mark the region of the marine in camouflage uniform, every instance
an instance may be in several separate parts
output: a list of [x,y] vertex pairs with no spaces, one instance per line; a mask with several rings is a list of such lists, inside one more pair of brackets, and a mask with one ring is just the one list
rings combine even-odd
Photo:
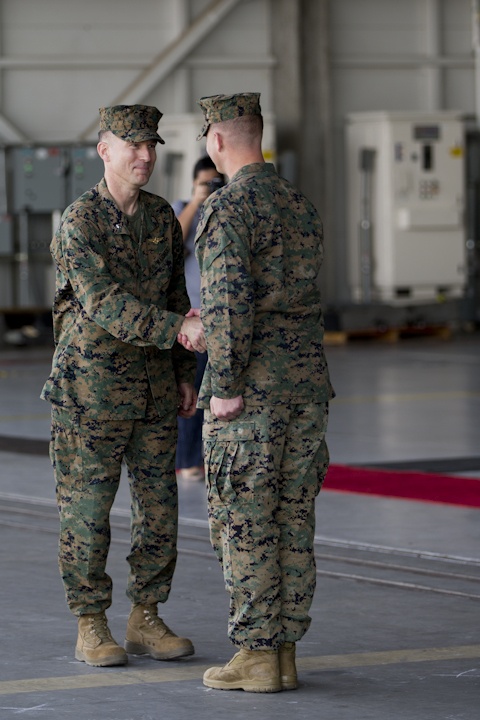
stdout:
[[[109,514],[119,485],[122,462],[127,464],[132,502],[131,541],[127,595],[133,604],[152,606],[168,598],[177,556],[177,491],[175,471],[176,419],[179,403],[179,387],[193,383],[196,358],[176,341],[190,307],[185,285],[182,231],[171,207],[164,199],[139,189],[136,213],[131,218],[117,206],[104,178],[66,209],[50,247],[56,267],[56,290],[53,310],[55,351],[50,375],[42,391],[42,398],[52,403],[52,435],[50,455],[54,467],[60,522],[59,564],[69,607],[78,616],[102,614],[112,604],[112,582],[105,569],[110,542]],[[100,110],[101,133],[110,132],[127,143],[151,145],[163,141],[156,131],[161,112],[150,106],[117,106]],[[123,650],[114,652],[116,660],[122,660]],[[92,662],[88,664],[124,664],[123,662]]]
[[[317,279],[322,260],[323,233],[321,220],[312,204],[277,173],[273,165],[264,162],[260,152],[260,161],[241,166],[223,187],[205,201],[196,236],[196,253],[201,271],[201,316],[205,329],[209,360],[197,404],[205,410],[204,439],[211,541],[221,563],[230,600],[228,634],[233,644],[247,651],[288,649],[305,634],[310,624],[309,612],[315,588],[316,572],[314,554],[315,503],[329,463],[325,439],[329,401],[333,394],[323,347],[323,319]],[[202,98],[199,102],[206,116],[200,138],[207,133],[207,148],[219,171],[225,171],[220,152],[214,150],[211,133],[228,121],[260,113],[258,93]],[[275,680],[265,686],[242,675],[241,662],[250,656],[237,657],[223,669],[213,667],[203,678],[209,687],[263,691],[281,690]],[[212,411],[211,398],[229,399],[243,396],[243,411],[234,419],[219,419]],[[281,688],[293,690],[297,682],[284,676]],[[235,145],[235,126],[230,125],[232,141]]]

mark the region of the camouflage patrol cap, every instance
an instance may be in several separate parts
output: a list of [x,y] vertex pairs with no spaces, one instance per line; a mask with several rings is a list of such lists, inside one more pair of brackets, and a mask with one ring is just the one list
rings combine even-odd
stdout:
[[118,105],[110,107],[103,107],[99,109],[100,117],[100,131],[110,131],[115,135],[125,141],[136,142],[141,142],[151,140],[155,140],[164,145],[164,140],[157,133],[158,124],[163,114],[156,107],[141,105]]
[[202,97],[198,102],[204,113],[205,117],[205,122],[200,133],[197,138],[198,141],[207,134],[208,129],[211,124],[217,123],[247,115],[261,115],[261,110],[259,101],[260,93],[238,93],[240,94],[226,95],[223,94],[205,97]]

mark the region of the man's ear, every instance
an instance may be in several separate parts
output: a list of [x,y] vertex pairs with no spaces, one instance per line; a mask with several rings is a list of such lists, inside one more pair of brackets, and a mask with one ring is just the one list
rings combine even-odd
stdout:
[[97,145],[97,150],[98,154],[100,157],[104,162],[108,162],[109,160],[109,147],[107,142],[103,140],[101,140]]
[[224,147],[224,139],[222,135],[217,131],[213,131],[213,136],[215,147],[217,151],[221,151]]

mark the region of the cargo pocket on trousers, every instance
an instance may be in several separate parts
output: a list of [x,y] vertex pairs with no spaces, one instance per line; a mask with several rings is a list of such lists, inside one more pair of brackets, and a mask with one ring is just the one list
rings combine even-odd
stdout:
[[218,505],[229,506],[243,501],[243,492],[240,498],[235,486],[233,469],[239,457],[242,458],[247,452],[248,442],[253,440],[255,436],[253,423],[233,423],[217,430],[214,437],[204,437],[205,455],[205,463],[208,498],[210,503]]

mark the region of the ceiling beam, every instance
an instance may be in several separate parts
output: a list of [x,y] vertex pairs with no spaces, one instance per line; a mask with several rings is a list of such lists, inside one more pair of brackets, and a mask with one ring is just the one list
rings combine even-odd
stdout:
[[[142,70],[136,78],[128,84],[122,92],[110,101],[109,105],[141,103],[144,98],[176,68],[192,51],[221,21],[241,0],[212,0],[203,13],[183,32],[152,60],[150,64]],[[79,136],[79,140],[91,139],[98,129],[98,117]]]
[[22,144],[28,142],[28,138],[19,130],[2,114],[0,114],[0,136],[2,144],[15,144],[20,143]]
[[[0,144],[8,144],[23,143],[27,141],[26,136],[8,120],[6,116],[0,111]],[[3,78],[0,71],[0,107],[4,106]],[[3,4],[0,0],[0,27],[3,31]],[[0,54],[3,50],[3,34],[0,34]]]

